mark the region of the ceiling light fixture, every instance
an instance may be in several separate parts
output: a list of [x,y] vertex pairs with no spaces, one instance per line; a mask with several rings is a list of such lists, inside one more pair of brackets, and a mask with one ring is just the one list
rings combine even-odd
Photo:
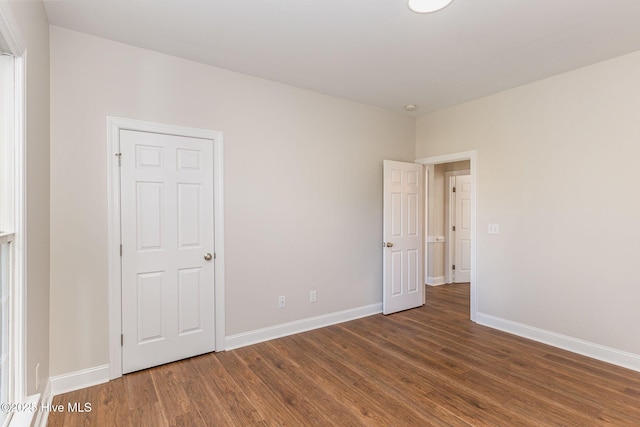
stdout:
[[404,107],[406,111],[411,112],[415,111],[417,108],[418,107],[414,104],[407,104],[409,105],[405,105],[405,107]]
[[413,12],[426,14],[438,11],[444,8],[450,4],[453,0],[408,0],[408,6]]

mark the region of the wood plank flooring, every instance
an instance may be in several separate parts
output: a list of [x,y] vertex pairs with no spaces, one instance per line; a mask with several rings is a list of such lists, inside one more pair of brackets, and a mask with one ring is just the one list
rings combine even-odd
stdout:
[[131,374],[105,384],[54,397],[54,404],[91,403],[91,412],[50,413],[48,426],[267,426],[276,425],[301,426],[640,426],[640,373],[621,368],[477,325],[469,321],[469,285],[462,284],[427,288],[427,306],[387,316],[378,315],[231,351],[205,355]]

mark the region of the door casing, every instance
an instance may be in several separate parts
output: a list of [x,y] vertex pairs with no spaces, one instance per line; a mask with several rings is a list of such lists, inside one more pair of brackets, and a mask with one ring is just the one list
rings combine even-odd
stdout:
[[216,262],[214,279],[215,309],[215,351],[225,350],[225,318],[224,243],[223,146],[223,133],[218,131],[169,125],[165,124],[108,116],[107,121],[108,205],[108,283],[109,323],[109,378],[114,379],[122,376],[122,358],[121,335],[122,331],[121,314],[121,263],[120,250],[121,238],[120,209],[120,169],[119,165],[120,141],[120,130],[128,130],[207,139],[212,139],[214,160],[213,169],[214,213],[214,239]]

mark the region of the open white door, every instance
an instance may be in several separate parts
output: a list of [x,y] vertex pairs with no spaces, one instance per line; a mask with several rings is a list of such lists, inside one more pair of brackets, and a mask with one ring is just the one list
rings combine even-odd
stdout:
[[424,304],[423,261],[423,210],[424,180],[423,165],[384,160],[384,179],[383,190],[384,198],[383,221],[383,313],[388,314],[420,306]]
[[122,372],[126,373],[213,351],[215,347],[214,332],[214,260],[213,163],[213,141],[209,140],[138,131],[120,130],[121,164],[122,302]]
[[454,283],[461,283],[470,282],[471,260],[471,243],[470,239],[471,233],[471,180],[469,175],[455,176],[455,232]]

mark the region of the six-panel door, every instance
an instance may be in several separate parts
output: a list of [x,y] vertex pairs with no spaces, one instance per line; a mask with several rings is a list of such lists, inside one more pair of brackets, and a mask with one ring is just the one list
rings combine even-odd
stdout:
[[213,220],[213,142],[209,140],[136,131],[122,130],[120,134],[121,168],[122,291],[123,374],[212,351],[215,347],[214,334],[214,262],[204,257],[214,249]]
[[470,282],[471,258],[470,252],[471,246],[470,242],[471,232],[471,177],[468,175],[456,176],[455,185],[456,190],[455,197],[455,261],[454,282],[459,283]]
[[387,314],[420,306],[424,300],[424,286],[422,277],[423,229],[423,165],[384,160],[384,169],[383,196],[384,200],[383,219],[383,313]]

